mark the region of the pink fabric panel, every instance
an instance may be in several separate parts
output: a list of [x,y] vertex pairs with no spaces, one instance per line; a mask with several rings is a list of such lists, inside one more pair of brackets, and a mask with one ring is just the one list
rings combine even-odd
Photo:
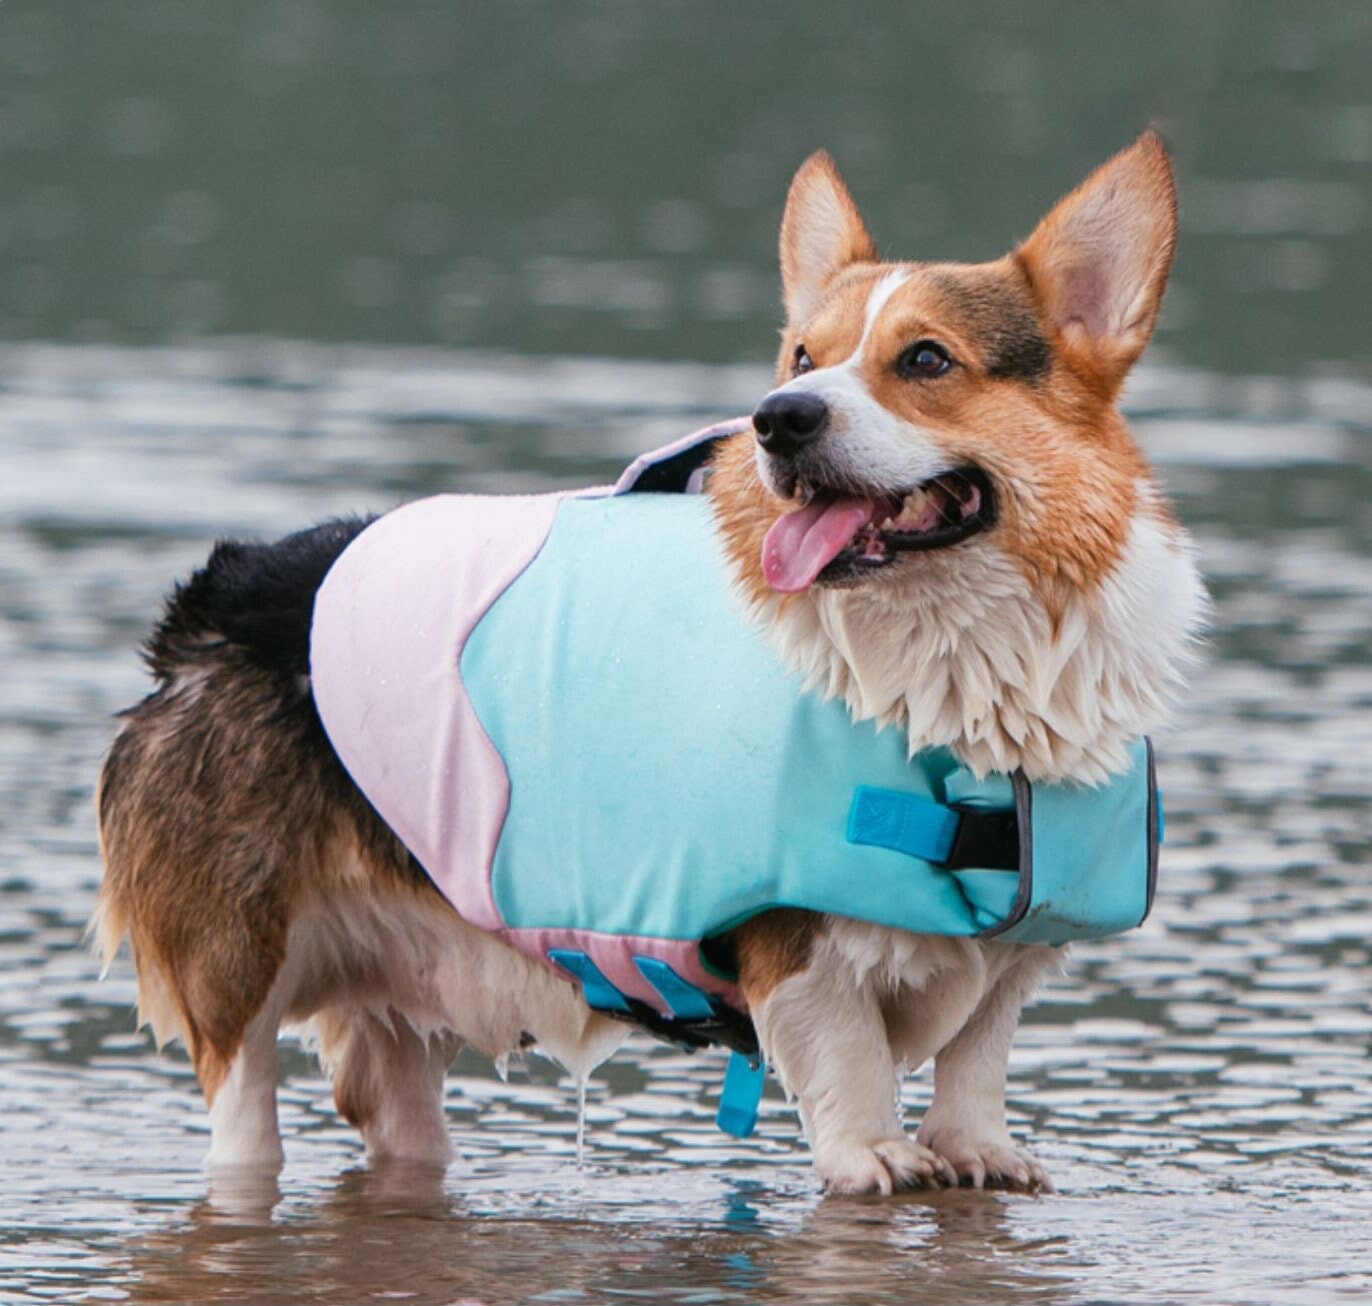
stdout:
[[641,1000],[666,1015],[662,998],[633,965],[633,955],[665,961],[681,978],[741,1011],[748,1009],[738,987],[711,974],[699,964],[697,943],[648,937],[597,934],[573,929],[532,928],[499,931],[501,937],[525,953],[544,961],[561,977],[567,978],[566,972],[546,960],[549,949],[584,950],[608,981],[622,993]]
[[534,558],[551,530],[559,496],[487,497],[447,495],[403,506],[369,526],[332,567],[317,596],[312,634],[313,693],[330,740],[354,780],[464,918],[484,929],[498,932],[502,926],[490,890],[490,866],[508,807],[509,787],[504,763],[484,732],[458,676],[458,658],[468,636],[491,605]]

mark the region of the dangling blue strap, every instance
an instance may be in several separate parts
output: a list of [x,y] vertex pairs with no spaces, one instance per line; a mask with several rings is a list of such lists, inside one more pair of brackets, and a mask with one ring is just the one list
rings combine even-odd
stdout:
[[634,965],[647,982],[658,992],[668,1009],[666,1014],[681,1020],[700,1020],[712,1018],[716,1015],[714,1005],[706,993],[681,978],[670,965],[660,959],[634,956]]
[[765,1064],[760,1058],[755,1064],[746,1056],[736,1051],[731,1053],[724,1079],[716,1122],[721,1130],[735,1137],[744,1138],[752,1134],[755,1127],[766,1074]]
[[911,794],[868,786],[858,786],[849,812],[847,839],[849,843],[876,846],[901,852],[938,865],[948,860],[962,818],[959,812],[932,800]]
[[581,983],[584,999],[589,1007],[606,1011],[629,1012],[630,1008],[626,998],[606,978],[584,951],[565,949],[549,949],[548,958]]

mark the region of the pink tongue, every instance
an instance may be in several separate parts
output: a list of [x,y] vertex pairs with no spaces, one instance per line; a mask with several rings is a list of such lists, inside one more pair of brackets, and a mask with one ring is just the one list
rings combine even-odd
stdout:
[[813,500],[809,505],[781,516],[768,532],[762,547],[761,561],[765,579],[777,591],[788,593],[805,590],[830,561],[846,547],[856,532],[872,520],[879,507],[873,499],[843,499]]

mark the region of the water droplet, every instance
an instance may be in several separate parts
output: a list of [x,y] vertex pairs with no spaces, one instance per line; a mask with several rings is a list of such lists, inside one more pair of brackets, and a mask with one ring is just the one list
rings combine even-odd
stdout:
[[584,1169],[586,1112],[586,1078],[584,1074],[577,1077],[577,1119],[576,1142],[576,1163],[578,1170]]

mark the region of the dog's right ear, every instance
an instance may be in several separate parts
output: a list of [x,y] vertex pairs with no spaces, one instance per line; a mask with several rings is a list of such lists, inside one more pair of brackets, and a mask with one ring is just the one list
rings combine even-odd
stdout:
[[813,314],[833,276],[851,263],[878,261],[877,251],[852,198],[827,151],[817,151],[802,164],[790,187],[780,233],[780,258],[784,298],[789,324],[799,326]]

